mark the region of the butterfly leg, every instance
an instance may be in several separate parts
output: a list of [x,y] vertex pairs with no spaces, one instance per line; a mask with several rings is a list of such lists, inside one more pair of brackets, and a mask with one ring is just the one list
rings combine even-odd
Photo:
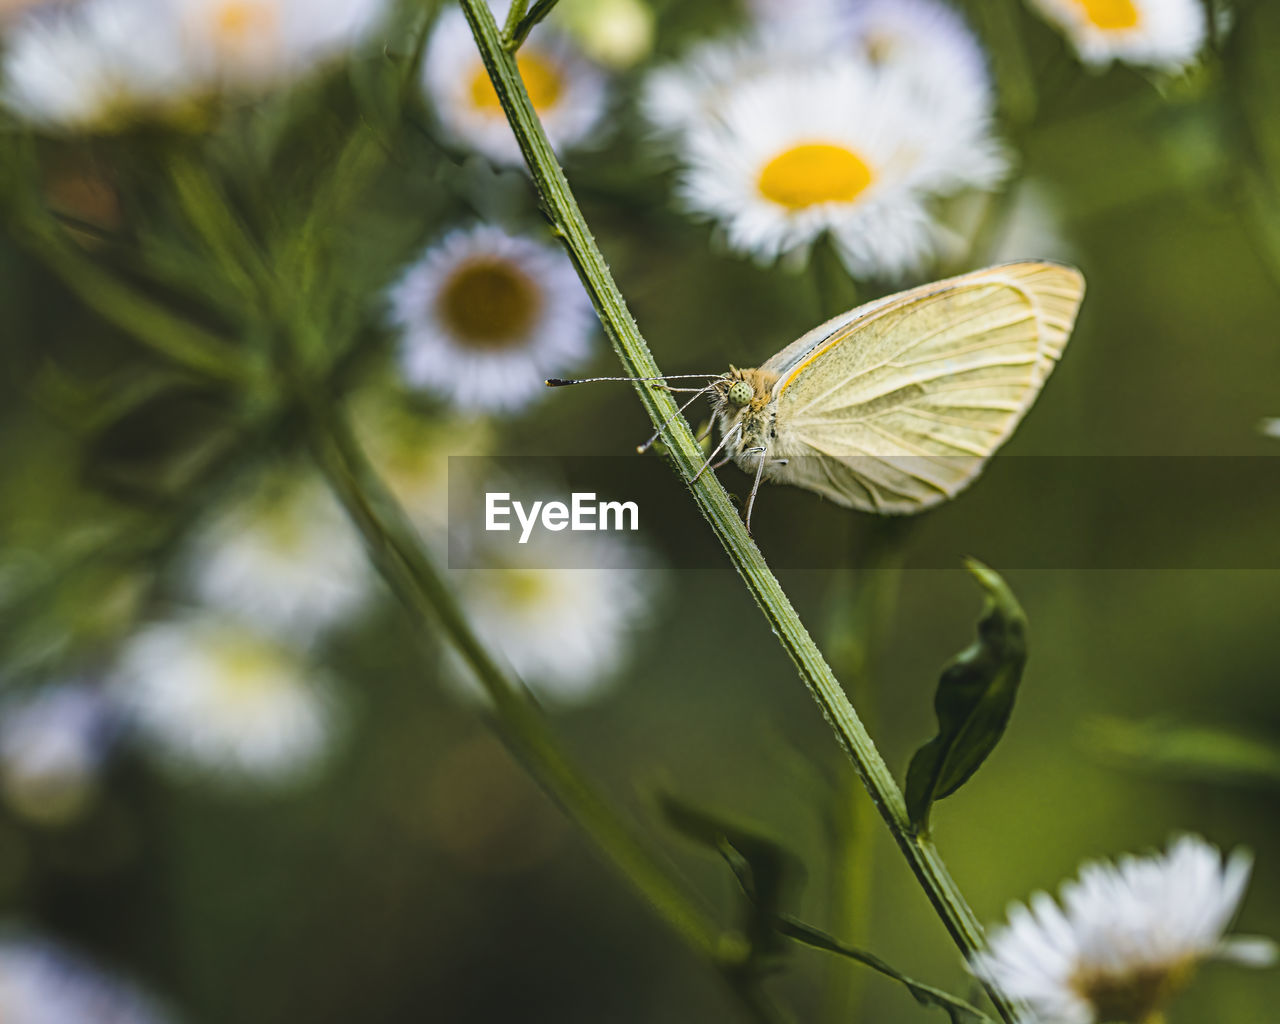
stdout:
[[744,450],[743,455],[757,454],[759,458],[752,489],[748,501],[745,517],[746,531],[750,534],[751,515],[762,477],[763,467],[766,461],[765,457],[767,453],[765,447],[756,447]]
[[690,483],[696,482],[702,474],[711,464],[715,458],[726,445],[733,436],[741,430],[741,423],[725,434],[721,441],[711,453],[705,462],[692,479]]
[[637,447],[637,452],[642,455],[659,439],[663,430],[700,397],[712,389],[709,387],[696,390],[693,396],[677,409],[676,413],[674,413],[663,422],[655,433],[643,444]]

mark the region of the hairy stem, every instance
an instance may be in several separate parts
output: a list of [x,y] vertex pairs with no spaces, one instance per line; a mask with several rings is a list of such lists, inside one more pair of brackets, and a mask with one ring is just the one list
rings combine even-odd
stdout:
[[[982,948],[982,927],[954,883],[933,844],[911,828],[902,793],[854,709],[743,524],[726,491],[711,473],[694,480],[704,457],[684,419],[676,415],[676,406],[668,392],[638,383],[635,389],[655,427],[672,417],[666,435],[673,463],[784,647],[847,752],[882,818],[959,949],[967,956]],[[628,377],[656,377],[661,373],[637,327],[580,210],[536,116],[511,54],[503,47],[497,25],[484,0],[460,0],[483,59],[553,227],[574,262]],[[987,989],[1002,1019],[1012,1024],[1016,1012],[999,990]]]

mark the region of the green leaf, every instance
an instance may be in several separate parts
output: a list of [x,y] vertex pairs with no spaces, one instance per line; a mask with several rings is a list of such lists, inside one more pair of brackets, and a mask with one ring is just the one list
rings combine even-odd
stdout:
[[833,937],[791,918],[783,918],[776,923],[779,931],[788,938],[806,945],[851,959],[901,983],[921,1005],[940,1009],[947,1013],[953,1024],[990,1024],[990,1019],[974,1006],[935,987],[915,981],[872,954],[844,944]]
[[939,733],[915,753],[908,768],[905,795],[912,824],[920,831],[926,830],[932,803],[957,791],[973,774],[994,749],[1008,723],[1027,656],[1026,617],[1013,594],[997,573],[972,559],[965,564],[987,593],[987,603],[978,626],[978,640],[952,660],[942,672],[934,703]]
[[1162,776],[1207,783],[1271,787],[1280,786],[1280,753],[1273,738],[1247,734],[1225,727],[1193,724],[1160,718],[1143,721],[1131,721],[1115,718],[1101,718],[1091,724],[1088,737],[1093,747],[1103,754],[1120,760],[1127,766]]
[[759,826],[731,822],[721,815],[701,809],[668,794],[659,794],[659,808],[669,824],[687,838],[713,851],[723,858],[733,872],[747,899],[744,916],[743,929],[754,958],[776,955],[786,949],[774,925],[784,905],[804,875],[803,864],[777,840],[765,834]]

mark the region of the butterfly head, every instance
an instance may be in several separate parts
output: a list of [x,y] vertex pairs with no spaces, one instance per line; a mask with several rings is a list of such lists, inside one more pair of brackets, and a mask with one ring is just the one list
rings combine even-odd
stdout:
[[771,401],[773,388],[778,376],[770,371],[758,369],[743,369],[731,367],[729,371],[718,379],[714,384],[717,411],[732,416],[742,411],[749,415],[761,412]]
[[773,400],[773,390],[778,375],[768,370],[732,368],[714,383],[715,412],[719,421],[722,436],[728,437],[727,452],[732,455],[742,448],[767,444],[767,438],[774,415],[771,407]]

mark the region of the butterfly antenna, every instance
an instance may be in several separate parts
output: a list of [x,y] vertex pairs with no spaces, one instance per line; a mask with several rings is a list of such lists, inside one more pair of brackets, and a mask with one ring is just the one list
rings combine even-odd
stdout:
[[733,436],[741,430],[741,423],[725,434],[721,441],[710,454],[702,466],[691,480],[690,484],[695,483]]
[[662,381],[688,379],[698,379],[709,380],[719,378],[720,374],[685,374],[678,375],[647,377],[603,377],[579,379],[568,379],[554,378],[546,379],[544,383],[548,387],[561,387],[587,383],[611,381],[636,382]]
[[766,451],[765,447],[757,447],[746,450],[743,454],[758,454],[758,464],[751,492],[748,500],[745,517],[745,525],[747,533],[750,534],[751,526],[751,517],[754,504],[761,481]]
[[700,389],[675,412],[664,421],[649,439],[637,448],[638,454],[643,454],[658,440],[665,428],[696,401],[701,396],[712,390],[709,384],[706,388]]

